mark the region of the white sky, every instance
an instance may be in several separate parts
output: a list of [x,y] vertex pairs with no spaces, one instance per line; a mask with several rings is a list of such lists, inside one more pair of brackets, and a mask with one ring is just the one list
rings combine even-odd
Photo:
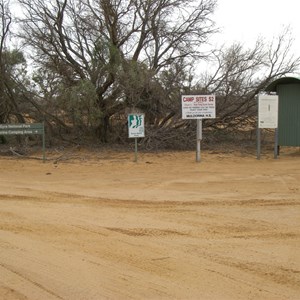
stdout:
[[272,41],[272,38],[278,36],[285,26],[290,26],[292,30],[292,36],[295,40],[293,44],[293,51],[295,54],[300,56],[300,0],[218,0],[218,6],[213,18],[216,22],[217,27],[220,28],[221,32],[216,38],[218,44],[229,44],[235,41],[237,42],[241,42],[250,47],[254,44],[258,37],[264,38],[268,41]]

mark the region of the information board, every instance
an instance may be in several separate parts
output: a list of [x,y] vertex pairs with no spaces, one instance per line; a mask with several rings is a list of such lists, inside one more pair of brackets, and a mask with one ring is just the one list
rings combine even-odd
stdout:
[[34,124],[0,124],[0,135],[36,135],[34,134],[42,135],[44,132],[44,128],[42,123],[36,123]]
[[135,138],[144,137],[145,135],[144,118],[144,114],[129,114],[128,117],[128,128],[129,138]]
[[185,119],[204,119],[215,118],[216,116],[216,106],[215,95],[183,95],[182,98],[182,118]]
[[258,102],[258,127],[261,128],[278,128],[278,95],[259,95]]
[[22,123],[18,124],[0,124],[0,136],[3,135],[3,136],[10,135],[42,135],[43,151],[43,161],[45,162],[46,157],[45,154],[45,138],[44,123],[30,123],[28,124]]

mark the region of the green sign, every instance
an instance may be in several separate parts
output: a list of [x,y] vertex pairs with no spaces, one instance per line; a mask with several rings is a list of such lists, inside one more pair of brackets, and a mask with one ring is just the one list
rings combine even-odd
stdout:
[[3,135],[14,135],[33,134],[43,134],[44,130],[44,126],[43,123],[35,123],[31,124],[0,124],[0,134]]
[[43,161],[45,161],[45,143],[44,124],[42,123],[37,123],[27,124],[23,123],[25,124],[0,124],[0,135],[42,135],[43,141]]
[[128,128],[129,138],[134,138],[143,137],[145,136],[144,121],[144,114],[129,114],[128,117]]
[[26,129],[44,129],[44,124],[42,123],[34,123],[30,124],[0,124],[0,130],[9,130]]
[[128,117],[128,130],[129,138],[135,138],[135,160],[133,161],[137,162],[137,157],[138,147],[137,138],[144,137],[145,135],[144,116],[144,114],[139,113],[137,114],[129,114]]
[[0,135],[42,135],[43,133],[43,129],[0,129]]

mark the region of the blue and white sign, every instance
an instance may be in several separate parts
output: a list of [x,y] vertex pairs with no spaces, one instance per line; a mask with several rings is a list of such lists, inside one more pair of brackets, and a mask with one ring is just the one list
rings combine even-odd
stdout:
[[136,138],[145,137],[144,115],[145,114],[129,114],[128,117],[128,128],[129,138]]

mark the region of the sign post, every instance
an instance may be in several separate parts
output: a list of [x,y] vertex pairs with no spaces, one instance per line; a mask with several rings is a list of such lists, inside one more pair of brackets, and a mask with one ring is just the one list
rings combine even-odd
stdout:
[[197,119],[197,146],[196,157],[196,161],[199,162],[201,161],[201,148],[202,132],[202,119]]
[[134,138],[135,140],[135,157],[134,161],[137,162],[138,158],[138,147],[137,138],[146,136],[145,135],[144,116],[144,114],[128,114],[128,128],[129,138]]
[[42,135],[43,158],[44,163],[46,158],[45,153],[45,140],[44,123],[33,123],[27,124],[23,123],[25,124],[0,124],[0,135]]
[[202,119],[216,118],[216,106],[215,95],[182,95],[182,119],[197,119],[197,140],[196,161],[200,163],[201,157],[201,151],[202,129]]
[[257,159],[260,160],[261,152],[261,131],[258,125],[257,128]]
[[258,115],[257,138],[257,159],[260,159],[261,151],[261,129],[267,128],[271,129],[275,129],[275,133],[274,154],[274,158],[277,159],[278,150],[278,104],[279,100],[278,95],[266,95],[262,94],[258,96]]
[[275,128],[275,136],[274,151],[274,157],[276,160],[279,154],[279,147],[278,142],[279,138],[278,133],[278,128]]

